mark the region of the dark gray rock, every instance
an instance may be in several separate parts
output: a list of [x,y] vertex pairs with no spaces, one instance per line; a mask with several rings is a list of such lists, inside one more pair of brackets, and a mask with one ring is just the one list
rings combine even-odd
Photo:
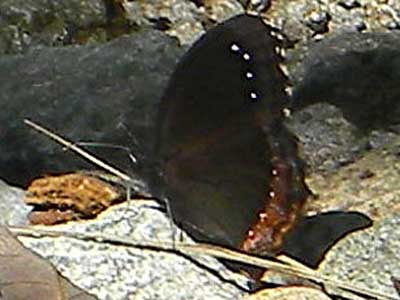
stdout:
[[342,165],[352,161],[354,158],[353,150],[359,149],[355,145],[357,142],[357,135],[358,131],[356,127],[344,118],[340,109],[332,105],[325,103],[317,103],[294,113],[293,118],[287,119],[287,124],[291,131],[298,137],[301,151],[301,155],[304,160],[312,171],[333,171]]
[[[295,76],[300,79],[294,90],[293,103],[294,117],[289,123],[291,128],[299,138],[303,146],[304,156],[313,169],[333,170],[340,166],[351,162],[363,151],[374,147],[377,141],[387,141],[396,134],[387,132],[395,129],[400,122],[400,105],[398,99],[400,95],[400,34],[392,33],[349,33],[326,39],[310,48],[306,58]],[[379,130],[371,135],[371,130]]]
[[327,102],[339,107],[346,118],[361,128],[368,129],[400,123],[400,107],[397,100],[400,94],[399,76],[400,72],[400,34],[392,33],[347,33],[332,38],[328,38],[311,48],[299,72],[299,77],[303,79],[296,87],[294,95],[294,105],[296,109],[318,102]]
[[[0,134],[0,176],[13,183],[24,184],[33,177],[50,172],[65,171],[89,167],[87,163],[62,150],[60,146],[42,136],[35,133],[23,123],[23,119],[27,118],[40,123],[74,141],[90,141],[111,143],[128,147],[134,152],[146,153],[146,149],[151,143],[151,129],[160,95],[175,64],[182,51],[174,40],[157,31],[145,31],[132,36],[125,36],[106,44],[96,45],[37,49],[24,56],[4,56],[0,58],[0,101],[1,105],[0,118],[1,129]],[[128,171],[132,164],[129,160],[127,154],[121,151],[100,149],[100,156]]]

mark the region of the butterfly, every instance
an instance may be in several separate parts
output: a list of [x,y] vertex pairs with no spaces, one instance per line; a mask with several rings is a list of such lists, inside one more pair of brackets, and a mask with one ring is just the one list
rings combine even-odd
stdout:
[[297,155],[297,141],[282,124],[283,110],[289,102],[285,90],[287,80],[279,65],[281,58],[276,52],[281,42],[273,35],[274,29],[255,16],[239,15],[215,27],[196,42],[180,61],[161,100],[157,123],[157,141],[155,147],[155,155],[159,160],[160,174],[165,183],[165,195],[169,198],[174,221],[196,239],[250,252],[261,253],[274,251],[281,246],[284,234],[292,227],[308,195],[308,191],[303,181],[304,175],[302,162]]

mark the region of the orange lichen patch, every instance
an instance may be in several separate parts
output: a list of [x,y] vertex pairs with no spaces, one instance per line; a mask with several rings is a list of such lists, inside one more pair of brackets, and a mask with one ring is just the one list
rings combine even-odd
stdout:
[[28,188],[26,195],[25,202],[30,205],[34,205],[34,209],[29,216],[31,223],[38,224],[46,224],[48,225],[65,222],[70,220],[95,217],[97,214],[122,198],[117,188],[95,177],[77,173],[66,174],[35,179]]

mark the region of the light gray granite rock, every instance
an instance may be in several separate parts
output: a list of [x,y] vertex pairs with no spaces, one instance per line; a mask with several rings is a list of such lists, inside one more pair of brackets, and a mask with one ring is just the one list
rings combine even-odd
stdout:
[[21,226],[29,224],[27,217],[27,215],[32,208],[24,204],[24,199],[25,193],[22,189],[8,185],[8,184],[0,178],[0,224],[4,224],[17,226]]
[[[167,252],[123,247],[100,242],[85,241],[62,237],[37,239],[24,237],[20,239],[23,244],[42,256],[47,258],[59,271],[73,283],[83,289],[95,295],[100,299],[120,300],[125,299],[218,299],[239,299],[244,293],[231,283],[224,282],[216,276],[181,256]],[[52,226],[53,230],[63,230],[84,233],[96,233],[113,237],[120,237],[145,244],[154,241],[171,243],[173,234],[178,234],[177,229],[163,213],[159,211],[155,202],[148,200],[131,200],[133,201],[115,206],[98,216],[96,220],[73,222],[64,225]],[[200,262],[219,272],[228,279],[237,276],[227,271],[225,267],[214,259],[208,258],[201,258]],[[242,285],[246,286],[246,280],[241,278]],[[183,239],[189,241],[187,237]]]

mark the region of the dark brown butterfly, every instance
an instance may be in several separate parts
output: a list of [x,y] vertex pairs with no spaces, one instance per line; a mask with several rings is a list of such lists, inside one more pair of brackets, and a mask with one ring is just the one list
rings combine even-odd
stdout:
[[302,206],[308,195],[308,191],[303,181],[303,165],[297,154],[296,140],[282,124],[283,111],[288,101],[285,91],[286,78],[279,67],[280,59],[276,52],[281,43],[273,36],[274,30],[262,22],[260,18],[241,14],[217,26],[204,35],[186,54],[179,63],[162,98],[157,125],[157,140],[155,151],[160,167],[160,176],[166,183],[165,196],[169,199],[174,221],[196,239],[259,254],[274,252],[281,247],[283,238],[296,221]]

